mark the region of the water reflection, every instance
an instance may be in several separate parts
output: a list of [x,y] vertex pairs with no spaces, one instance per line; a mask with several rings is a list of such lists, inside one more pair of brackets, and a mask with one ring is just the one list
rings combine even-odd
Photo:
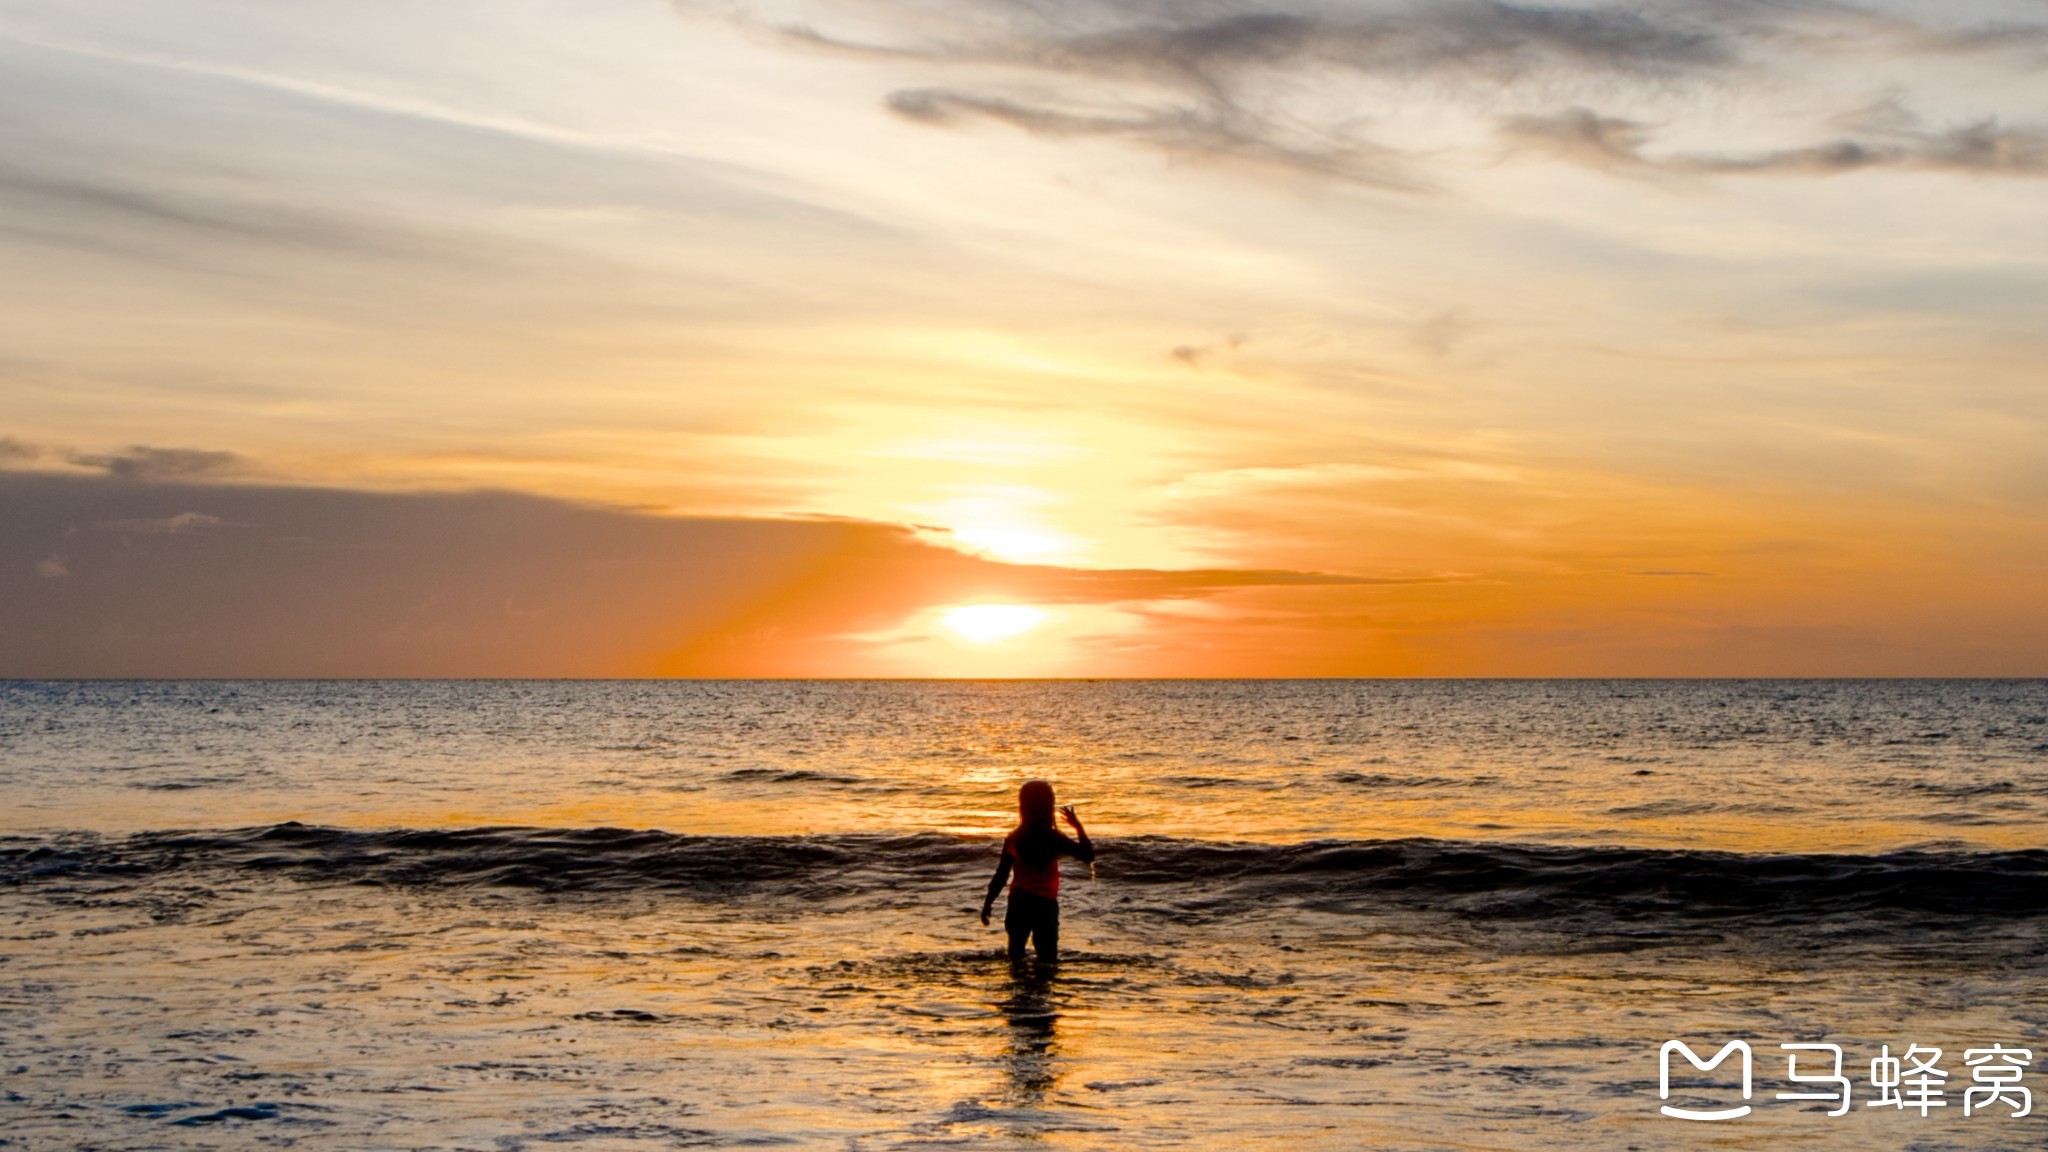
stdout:
[[1013,787],[1026,776],[1049,779],[1088,807],[1093,832],[1266,842],[1412,836],[1786,852],[1875,852],[1937,840],[1995,849],[2030,849],[2048,837],[2042,716],[2048,715],[2048,681],[1210,681],[1148,682],[505,681],[0,683],[0,831],[230,828],[300,819],[330,827],[435,829],[479,825],[657,828],[700,835],[935,831],[996,836],[1014,820]]
[[1038,1107],[1056,1087],[1060,1077],[1056,1035],[1059,1008],[1063,1000],[1053,968],[1022,965],[1013,968],[1007,997],[997,1005],[1007,1023],[1006,1047],[1002,1058],[1007,1078],[1007,1102],[1013,1107]]

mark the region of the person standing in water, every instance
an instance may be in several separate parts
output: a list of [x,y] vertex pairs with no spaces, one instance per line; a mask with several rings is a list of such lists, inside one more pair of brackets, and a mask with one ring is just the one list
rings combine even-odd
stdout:
[[1040,964],[1057,962],[1059,923],[1059,859],[1067,855],[1088,863],[1095,859],[1095,848],[1072,805],[1057,810],[1079,839],[1069,838],[1055,826],[1055,793],[1049,782],[1032,779],[1019,787],[1019,825],[1007,835],[980,913],[981,924],[989,925],[992,907],[1006,880],[1012,881],[1004,923],[1008,936],[1008,954],[1013,963],[1024,960],[1027,941],[1034,943]]

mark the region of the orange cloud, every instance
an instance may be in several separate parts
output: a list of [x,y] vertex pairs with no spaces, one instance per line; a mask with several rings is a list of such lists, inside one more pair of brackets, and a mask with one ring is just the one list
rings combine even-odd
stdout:
[[1356,577],[1280,571],[1093,571],[996,563],[929,543],[907,528],[865,521],[683,518],[499,492],[392,494],[331,489],[135,482],[128,478],[0,472],[0,500],[9,510],[0,538],[0,676],[387,676],[856,675],[876,672],[861,635],[891,628],[924,609],[972,598],[1074,604],[1185,600],[1250,586],[1358,585]]

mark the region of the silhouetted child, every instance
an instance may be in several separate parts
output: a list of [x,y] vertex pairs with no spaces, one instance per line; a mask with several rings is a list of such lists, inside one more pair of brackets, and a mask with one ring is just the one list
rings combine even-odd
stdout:
[[1016,963],[1024,958],[1027,939],[1033,942],[1041,964],[1057,961],[1059,921],[1059,860],[1064,855],[1092,863],[1096,852],[1072,805],[1057,810],[1079,838],[1071,839],[1056,828],[1054,788],[1044,780],[1025,781],[1018,791],[1019,824],[1006,838],[980,913],[981,924],[989,925],[992,906],[1005,881],[1013,877],[1004,923],[1008,936],[1009,958]]

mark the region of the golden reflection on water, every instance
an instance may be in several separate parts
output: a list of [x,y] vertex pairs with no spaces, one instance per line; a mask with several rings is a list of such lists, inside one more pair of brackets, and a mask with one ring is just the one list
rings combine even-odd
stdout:
[[1007,995],[998,1005],[1007,1028],[1002,1063],[1008,1079],[1004,1096],[1012,1106],[1025,1107],[1040,1106],[1059,1083],[1061,1076],[1057,1047],[1058,1007],[1058,977],[1029,972],[1013,976]]
[[1701,848],[1751,852],[1876,851],[1915,845],[2019,849],[2048,841],[2048,754],[2035,721],[2048,713],[2048,689],[2031,685],[1433,684],[1322,682],[1006,683],[734,683],[181,686],[155,695],[120,686],[80,688],[91,700],[16,700],[10,755],[25,766],[0,831],[216,828],[286,821],[363,828],[498,825],[653,828],[687,834],[776,835],[925,831],[985,837],[1011,826],[1018,782],[1047,777],[1100,835],[1283,842],[1328,838],[1421,837]]
[[[1093,835],[1113,838],[1140,835],[1271,843],[1331,838],[1426,838],[1679,848],[1742,852],[1868,852],[1899,848],[1967,832],[1967,843],[1977,848],[2019,850],[2041,846],[2044,830],[2029,823],[1944,830],[1908,815],[1873,812],[1853,824],[1740,815],[1616,816],[1558,804],[1508,800],[1494,804],[1389,798],[1353,818],[1272,822],[1266,815],[1199,798],[1170,809],[1158,804],[1154,788],[1121,793],[1096,782],[1058,784],[1062,803],[1077,803]],[[291,820],[355,828],[521,826],[646,828],[695,835],[777,836],[918,831],[965,837],[999,837],[1016,823],[1012,789],[1023,777],[996,790],[946,797],[944,803],[873,802],[857,797],[811,796],[799,802],[754,796],[639,799],[588,796],[529,807],[513,797],[495,804],[406,804],[352,812],[345,799],[288,808],[245,807],[237,824],[265,824]],[[147,820],[137,810],[138,827],[177,827],[181,824]],[[182,826],[222,826],[195,821]]]
[[[2019,850],[2040,847],[2048,831],[2031,821],[1945,827],[1928,824],[1926,815],[1866,810],[1857,821],[1707,813],[1678,816],[1620,815],[1519,796],[1506,787],[1488,803],[1400,797],[1292,814],[1295,818],[1203,796],[1162,804],[1154,786],[1119,791],[1119,781],[1087,778],[1069,784],[1056,780],[1062,803],[1077,803],[1093,834],[1113,838],[1137,835],[1273,843],[1332,838],[1433,838],[1699,849],[1740,852],[1871,852],[1939,842],[1982,849]],[[997,837],[1014,825],[1013,790],[1021,775],[998,788],[946,795],[938,802],[819,794],[782,798],[760,795],[533,798],[513,794],[492,800],[381,802],[369,807],[347,793],[295,798],[291,805],[240,803],[230,809],[122,796],[94,809],[96,819],[117,829],[199,829],[294,822],[363,829],[508,826],[642,828],[697,835],[806,835],[919,831],[966,837]],[[64,827],[29,810],[16,810],[8,826],[25,831]]]

